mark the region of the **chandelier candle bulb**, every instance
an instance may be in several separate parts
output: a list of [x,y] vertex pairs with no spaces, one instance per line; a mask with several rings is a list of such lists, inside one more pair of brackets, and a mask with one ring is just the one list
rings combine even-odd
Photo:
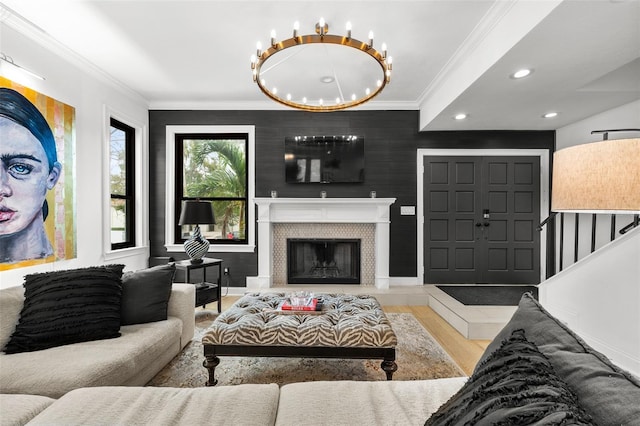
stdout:
[[275,29],[272,29],[270,35],[271,40],[271,44],[274,48],[277,45],[276,40],[276,33]]
[[381,47],[382,51],[382,54],[383,58],[386,58],[387,54],[387,47],[386,43],[382,43]]
[[297,38],[298,37],[299,23],[298,21],[295,21],[293,25],[293,38]]
[[374,35],[373,31],[370,31],[368,35],[369,41],[369,48],[372,48],[373,46],[373,41]]
[[262,46],[261,42],[259,40],[256,44],[256,56],[259,58],[261,56]]
[[349,21],[346,23],[347,39],[350,39],[351,37],[351,35],[352,25],[350,21]]

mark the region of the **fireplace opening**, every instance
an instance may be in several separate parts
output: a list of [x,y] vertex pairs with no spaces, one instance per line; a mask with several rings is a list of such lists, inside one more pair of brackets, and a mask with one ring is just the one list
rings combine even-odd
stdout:
[[292,284],[360,284],[360,239],[287,239],[287,283]]

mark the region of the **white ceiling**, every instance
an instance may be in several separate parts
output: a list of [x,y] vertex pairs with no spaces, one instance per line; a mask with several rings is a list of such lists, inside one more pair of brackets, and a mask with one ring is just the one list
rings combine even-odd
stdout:
[[[640,0],[455,0],[317,1],[119,0],[4,0],[3,23],[23,30],[27,26],[36,27],[78,56],[145,98],[151,109],[284,109],[264,96],[252,80],[249,59],[258,40],[267,46],[271,28],[281,37],[290,37],[294,20],[300,21],[300,34],[310,34],[319,18],[324,16],[333,34],[343,34],[346,21],[352,21],[354,38],[366,40],[369,30],[374,30],[376,47],[385,41],[393,58],[392,81],[379,96],[359,109],[420,109],[420,130],[518,129],[539,130],[555,129],[606,110],[640,99]],[[535,69],[531,76],[518,81],[508,77],[512,72],[524,66]],[[461,111],[470,115],[465,121],[455,121],[451,117]],[[560,112],[554,120],[541,118],[548,111]],[[19,60],[19,52],[3,52]],[[47,70],[33,70],[45,75]]]

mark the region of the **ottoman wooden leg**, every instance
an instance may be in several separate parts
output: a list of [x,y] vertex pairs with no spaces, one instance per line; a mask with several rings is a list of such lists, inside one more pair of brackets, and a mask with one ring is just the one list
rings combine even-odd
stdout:
[[385,360],[381,363],[381,367],[386,374],[387,380],[392,380],[393,372],[397,371],[398,367],[395,361],[391,360]]
[[216,366],[221,362],[218,356],[212,355],[206,355],[203,364],[204,367],[207,368],[209,377],[207,382],[205,386],[214,386],[217,384],[217,380],[215,378],[215,370]]

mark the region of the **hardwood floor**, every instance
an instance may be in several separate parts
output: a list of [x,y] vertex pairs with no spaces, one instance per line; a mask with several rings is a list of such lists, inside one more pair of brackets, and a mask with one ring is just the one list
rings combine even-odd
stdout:
[[464,337],[428,306],[383,306],[384,312],[395,313],[411,313],[436,340],[467,375],[471,375],[480,357],[490,342],[490,340],[469,340]]
[[[428,306],[383,306],[385,312],[392,313],[411,313],[438,342],[467,375],[471,375],[480,357],[490,342],[490,340],[470,340],[465,338]],[[222,305],[223,311],[229,308],[240,296],[230,296],[223,296]],[[215,309],[214,304],[210,304],[209,307]]]

